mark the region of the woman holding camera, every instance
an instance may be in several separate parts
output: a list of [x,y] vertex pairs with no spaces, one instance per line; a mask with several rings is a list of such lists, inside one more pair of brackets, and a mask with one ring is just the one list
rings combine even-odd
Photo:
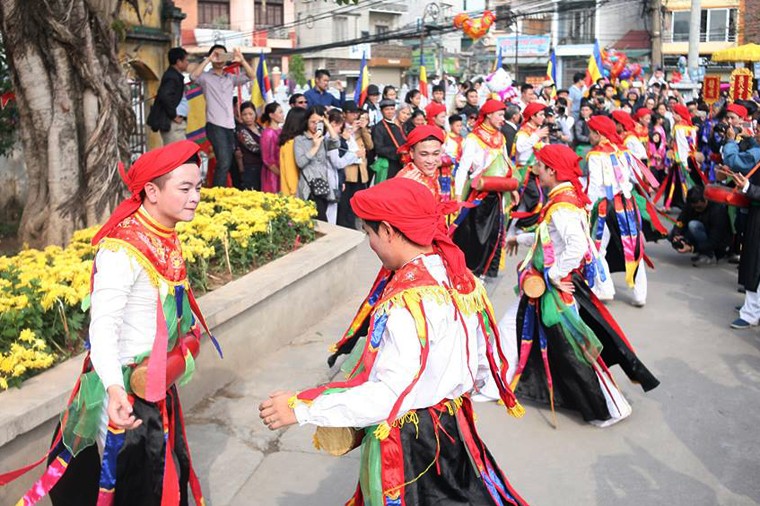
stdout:
[[[328,203],[337,202],[335,189],[330,187],[328,171],[333,170],[329,160],[327,152],[331,150],[338,149],[339,143],[338,137],[325,115],[325,108],[321,106],[313,106],[308,109],[305,120],[300,129],[302,133],[295,138],[294,145],[294,152],[296,163],[300,171],[297,192],[297,197],[306,200],[311,200],[315,202],[317,209],[317,220],[327,221],[327,213]],[[325,136],[325,128],[329,135]]]

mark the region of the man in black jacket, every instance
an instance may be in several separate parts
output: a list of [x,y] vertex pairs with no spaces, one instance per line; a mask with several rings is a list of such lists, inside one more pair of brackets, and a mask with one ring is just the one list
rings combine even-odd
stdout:
[[186,130],[187,124],[186,111],[184,115],[178,114],[177,109],[184,96],[184,73],[187,69],[188,65],[187,51],[180,47],[169,49],[168,58],[170,66],[162,77],[154,103],[148,116],[147,123],[154,132],[159,130],[164,145],[186,138]]
[[509,105],[506,110],[505,117],[505,122],[501,129],[501,131],[506,139],[506,148],[511,157],[513,153],[513,146],[515,137],[518,130],[521,119],[521,112],[519,107],[515,105]]
[[695,186],[687,192],[686,205],[679,216],[676,224],[671,231],[669,239],[674,248],[681,253],[693,254],[692,261],[695,267],[712,264],[726,255],[732,241],[731,223],[726,205],[706,200],[701,186]]
[[[395,113],[395,102],[391,100],[385,99],[380,102],[379,106],[382,116],[382,120],[375,125],[372,130],[372,137],[375,153],[378,159],[382,158],[387,160],[387,179],[394,177],[401,168],[400,157],[397,151],[399,147],[406,143],[406,138],[402,131],[393,121]],[[375,184],[382,181],[382,171],[378,172],[376,169],[376,177]]]

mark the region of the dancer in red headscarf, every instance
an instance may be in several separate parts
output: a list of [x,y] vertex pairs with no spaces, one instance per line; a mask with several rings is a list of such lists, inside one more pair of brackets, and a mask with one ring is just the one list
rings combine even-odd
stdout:
[[548,191],[548,200],[542,211],[536,232],[519,235],[514,240],[530,248],[526,257],[519,267],[520,298],[508,311],[500,323],[506,355],[510,365],[508,376],[519,397],[549,404],[553,414],[555,406],[579,411],[585,420],[600,427],[612,425],[630,415],[631,408],[617,386],[608,367],[618,363],[630,378],[647,391],[657,386],[659,382],[640,361],[613,317],[592,293],[588,283],[593,283],[601,264],[596,247],[590,235],[586,206],[590,203],[578,181],[581,174],[578,157],[569,147],[549,144],[537,152],[535,168],[541,183]]
[[605,300],[611,300],[616,292],[609,272],[624,272],[627,285],[633,289],[633,306],[642,307],[646,304],[647,288],[646,272],[642,261],[646,258],[644,252],[644,237],[641,231],[641,213],[634,197],[632,181],[635,179],[628,164],[624,160],[626,155],[617,147],[623,142],[616,130],[615,122],[605,116],[594,116],[587,121],[590,131],[590,140],[593,147],[587,156],[589,174],[586,193],[593,205],[592,214],[592,235],[600,252],[605,268],[594,288],[596,295]]
[[672,107],[676,123],[673,129],[674,133],[674,148],[675,160],[664,183],[660,188],[655,198],[655,202],[663,199],[662,205],[666,211],[673,207],[684,208],[688,190],[695,185],[703,186],[707,182],[707,178],[700,169],[696,160],[698,129],[692,122],[691,115],[685,105],[677,104]]
[[506,219],[505,212],[518,198],[516,190],[519,183],[513,176],[513,167],[506,149],[506,141],[500,129],[504,122],[505,104],[497,100],[489,99],[482,105],[476,125],[463,143],[462,154],[455,178],[455,196],[460,201],[468,201],[470,206],[462,211],[452,227],[454,240],[464,252],[468,266],[476,276],[496,277],[504,251],[506,232]]
[[[189,382],[194,370],[194,357],[199,351],[201,326],[208,332],[187,280],[186,269],[174,226],[179,222],[192,220],[199,201],[201,181],[197,144],[181,140],[142,155],[125,174],[123,166],[118,167],[132,196],[121,203],[92,241],[98,247],[91,280],[89,344],[82,371],[54,437],[45,474],[23,497],[22,504],[33,504],[49,493],[54,505],[187,505],[190,492],[198,505],[204,503],[200,483],[194,471],[184,431],[182,412],[175,382]],[[35,466],[0,476],[0,484],[5,484]]]
[[[362,218],[371,246],[386,268],[396,273],[378,296],[378,301],[369,316],[369,332],[360,358],[345,379],[299,392],[277,393],[260,405],[260,417],[271,430],[295,423],[316,425],[315,446],[342,454],[361,442],[359,484],[348,505],[400,504],[417,505],[459,504],[482,505],[526,505],[525,501],[514,491],[477,434],[469,394],[491,377],[509,413],[521,417],[523,411],[506,383],[506,358],[494,356],[502,349],[492,308],[483,286],[467,268],[463,254],[448,236],[443,214],[455,203],[440,204],[427,188],[409,179],[398,177],[356,194],[351,203],[356,215]],[[349,432],[346,445],[333,447],[334,435]]]

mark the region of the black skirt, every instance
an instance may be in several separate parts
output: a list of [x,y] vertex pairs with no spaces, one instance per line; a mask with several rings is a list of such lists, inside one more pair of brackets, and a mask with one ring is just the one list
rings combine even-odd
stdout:
[[[116,506],[160,506],[162,497],[166,443],[164,437],[162,414],[157,404],[135,398],[133,415],[143,421],[136,429],[126,431],[124,443],[118,454],[116,466],[116,485],[114,493]],[[72,458],[64,474],[50,492],[50,497],[54,506],[95,506],[98,498],[101,469],[101,459],[97,445],[91,445]],[[178,475],[181,506],[188,506],[190,470],[190,454],[179,419],[181,409],[176,389],[173,385],[167,393],[166,404],[169,423],[174,425],[174,456]],[[48,465],[65,449],[60,442],[49,457]]]
[[742,247],[739,268],[739,284],[744,286],[746,290],[753,291],[758,291],[758,286],[760,283],[760,207],[753,205],[749,209]]
[[[543,327],[547,340],[548,361],[554,387],[554,404],[559,407],[579,411],[585,420],[608,420],[611,416],[596,372],[588,362],[578,358],[559,326],[555,325],[551,327]],[[645,392],[657,387],[660,383],[638,358],[616,322],[592,292],[585,280],[579,273],[573,273],[572,280],[575,287],[574,295],[581,319],[593,332],[602,345],[601,362],[606,367],[618,364],[632,381],[640,384]],[[543,325],[537,321],[533,337],[534,341],[524,370],[520,378],[516,391],[517,397],[545,404],[551,403],[544,366],[539,343],[538,325]],[[517,315],[517,338],[519,354],[523,326],[529,306],[529,297],[522,296]]]
[[477,276],[486,275],[492,277],[497,277],[502,253],[502,243],[506,232],[504,218],[501,195],[494,192],[487,194],[478,206],[470,209],[464,220],[456,229],[453,236],[453,241],[464,253],[467,267]]

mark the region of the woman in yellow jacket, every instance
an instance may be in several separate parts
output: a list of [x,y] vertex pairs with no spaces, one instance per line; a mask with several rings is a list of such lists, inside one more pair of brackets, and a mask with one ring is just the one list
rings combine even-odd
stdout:
[[295,196],[299,179],[299,170],[296,164],[293,146],[294,140],[300,133],[307,113],[305,109],[295,107],[290,109],[285,120],[279,139],[280,149],[280,190],[283,195],[290,196]]

